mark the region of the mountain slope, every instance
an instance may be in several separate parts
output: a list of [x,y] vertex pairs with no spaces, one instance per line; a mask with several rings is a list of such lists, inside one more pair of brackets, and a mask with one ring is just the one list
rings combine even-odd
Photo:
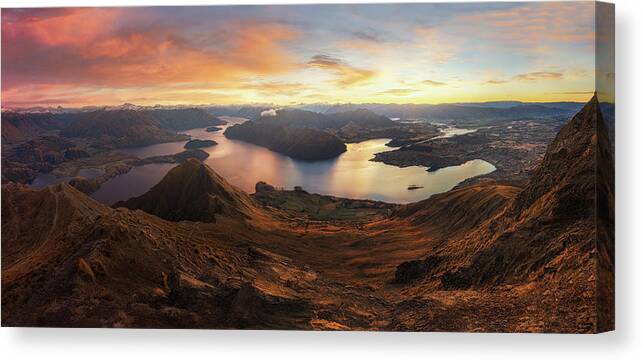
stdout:
[[63,121],[59,119],[52,113],[23,113],[4,111],[2,114],[1,126],[2,140],[5,142],[13,142],[18,141],[36,136],[44,132],[59,129],[65,125]]
[[[427,277],[421,284],[437,281],[437,287],[448,290],[485,290],[507,285],[521,285],[529,290],[520,297],[539,300],[541,307],[552,307],[545,312],[556,312],[560,315],[555,326],[551,324],[545,327],[592,332],[612,329],[614,320],[613,306],[614,248],[613,215],[614,176],[613,157],[598,101],[596,96],[564,126],[548,148],[544,158],[527,185],[502,211],[487,219],[477,227],[460,236],[446,239],[430,251],[422,269]],[[417,268],[419,264],[404,264],[397,271],[409,275],[411,266]]]
[[125,147],[140,146],[173,141],[188,140],[187,136],[174,133],[168,130],[160,128],[155,118],[144,112],[133,110],[100,110],[96,111],[73,114],[73,119],[68,126],[61,130],[61,135],[65,137],[93,139],[103,146],[110,147]]
[[[526,277],[528,272],[538,271],[561,255],[565,247],[572,246],[584,256],[599,246],[595,226],[598,216],[596,212],[597,192],[597,184],[612,205],[614,184],[612,177],[605,175],[613,173],[613,158],[602,118],[598,100],[595,96],[589,103],[562,128],[556,138],[549,146],[542,162],[536,170],[529,183],[518,195],[504,217],[496,221],[503,223],[506,228],[504,233],[496,236],[496,241],[473,263],[476,267],[478,282],[499,281],[509,279],[513,276]],[[511,261],[518,259],[535,250],[539,250],[538,259],[532,261],[528,266],[510,267]],[[506,259],[486,262],[492,253],[504,255]],[[560,266],[568,267],[569,263]],[[598,174],[604,176],[598,179]],[[522,247],[517,245],[522,242]]]
[[170,222],[144,212],[105,207],[68,185],[58,185],[38,192],[15,183],[2,186],[3,215],[2,220],[2,326],[83,327],[303,329],[330,330],[381,328],[378,318],[386,312],[384,301],[367,293],[367,289],[332,281],[297,261],[265,249],[274,245],[291,243],[297,235],[272,222],[265,227],[250,228],[240,217],[223,217],[214,223]]
[[155,186],[145,194],[125,201],[116,203],[114,207],[124,207],[132,209],[140,209],[164,219],[172,221],[185,220],[207,222],[215,222],[217,215],[226,215],[232,217],[252,218],[261,212],[254,201],[245,193],[230,184],[206,165],[192,157],[173,169]]

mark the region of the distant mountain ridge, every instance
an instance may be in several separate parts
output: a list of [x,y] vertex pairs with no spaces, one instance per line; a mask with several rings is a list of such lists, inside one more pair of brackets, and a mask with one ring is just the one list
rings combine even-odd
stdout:
[[351,123],[361,127],[391,127],[397,124],[385,116],[376,114],[369,110],[361,108],[337,113],[320,113],[303,110],[287,108],[276,110],[274,115],[264,115],[259,117],[257,121],[289,127],[293,127],[322,129],[339,129]]
[[504,102],[494,106],[490,104],[445,104],[429,105],[407,104],[344,104],[334,105],[325,110],[325,114],[343,112],[362,108],[388,117],[406,119],[422,119],[448,122],[453,121],[461,122],[466,121],[488,121],[513,120],[529,118],[538,119],[556,117],[569,117],[581,108],[581,104],[571,106],[565,103],[557,107],[555,103],[520,103]]
[[125,106],[113,109],[102,109],[78,112],[51,112],[39,113],[17,112],[2,112],[2,137],[4,141],[17,141],[51,131],[60,130],[62,136],[73,137],[85,137],[97,139],[108,138],[117,146],[128,145],[145,145],[178,139],[174,133],[178,131],[226,124],[226,122],[201,109],[193,108],[161,109],[150,109],[133,106]]
[[65,137],[76,138],[90,138],[107,147],[127,147],[140,146],[173,141],[187,140],[189,137],[164,129],[160,128],[156,119],[149,114],[133,110],[118,110],[110,111],[101,110],[93,112],[80,113],[71,120],[68,125],[61,130],[60,134]]
[[65,126],[65,121],[51,113],[30,113],[8,112],[3,112],[2,117],[1,132],[3,141],[17,141],[29,138],[42,133],[53,130],[60,129]]

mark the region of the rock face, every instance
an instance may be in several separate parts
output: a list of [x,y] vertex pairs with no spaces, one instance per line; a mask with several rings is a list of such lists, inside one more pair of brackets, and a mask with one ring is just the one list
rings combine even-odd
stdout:
[[[501,232],[487,233],[495,239],[491,246],[473,260],[474,278],[470,281],[486,283],[498,282],[515,277],[526,277],[528,273],[543,269],[547,263],[557,264],[559,257],[568,257],[570,250],[577,252],[575,260],[569,260],[559,266],[568,267],[581,260],[589,262],[589,253],[604,248],[603,256],[606,262],[613,262],[613,228],[603,236],[596,234],[596,222],[613,225],[614,170],[611,149],[597,98],[593,97],[591,101],[561,129],[558,135],[548,148],[544,158],[528,184],[519,194],[503,216],[495,221],[506,228]],[[603,209],[596,209],[596,204],[603,204]],[[532,258],[533,251],[537,254],[537,258]],[[521,267],[514,267],[521,262]]]
[[254,201],[245,193],[231,185],[206,165],[197,159],[191,158],[173,169],[155,186],[149,191],[141,196],[117,203],[113,207],[125,207],[131,209],[140,209],[164,219],[172,221],[187,220],[205,222],[215,222],[216,216],[222,214],[247,218],[251,218],[255,213],[259,212]]
[[[526,186],[508,204],[495,209],[474,223],[465,222],[471,229],[447,239],[433,254],[445,257],[438,269],[427,273],[429,277],[438,279],[445,290],[480,289],[509,284],[535,284],[535,288],[556,294],[555,310],[568,312],[565,322],[582,324],[586,331],[594,332],[612,329],[614,324],[614,206],[614,177],[613,156],[597,98],[593,97],[589,103],[563,127],[548,148],[543,160]],[[405,280],[418,277],[422,270],[419,261],[399,265],[397,278]],[[407,207],[403,212],[411,219],[427,221],[426,227],[434,227],[434,221],[423,217],[430,216],[418,204]],[[451,214],[449,219],[459,219]]]
[[208,147],[214,146],[218,144],[216,141],[210,140],[206,140],[194,139],[189,141],[184,145],[185,150],[186,149],[194,149]]
[[247,122],[227,128],[224,134],[227,138],[245,141],[251,143],[262,146],[274,151],[291,157],[295,159],[314,161],[334,158],[347,150],[346,146],[340,139],[333,135],[319,130],[308,128],[290,128],[274,124],[262,123],[247,121]]

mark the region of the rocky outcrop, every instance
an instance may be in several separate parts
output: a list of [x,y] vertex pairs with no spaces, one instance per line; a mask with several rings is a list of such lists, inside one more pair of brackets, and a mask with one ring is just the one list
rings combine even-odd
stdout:
[[262,181],[259,181],[255,186],[255,192],[257,193],[274,191],[275,190],[274,186],[271,185]]

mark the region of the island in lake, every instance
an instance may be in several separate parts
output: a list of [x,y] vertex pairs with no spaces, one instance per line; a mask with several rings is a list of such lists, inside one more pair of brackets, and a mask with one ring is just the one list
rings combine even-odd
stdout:
[[346,146],[337,136],[313,128],[299,127],[288,127],[276,124],[248,121],[241,124],[234,125],[226,129],[224,134],[227,138],[245,141],[265,147],[269,149],[291,157],[295,159],[308,160],[321,160],[334,158],[347,150]]
[[187,149],[195,149],[214,146],[218,144],[215,140],[211,140],[192,139],[185,143],[184,148]]

